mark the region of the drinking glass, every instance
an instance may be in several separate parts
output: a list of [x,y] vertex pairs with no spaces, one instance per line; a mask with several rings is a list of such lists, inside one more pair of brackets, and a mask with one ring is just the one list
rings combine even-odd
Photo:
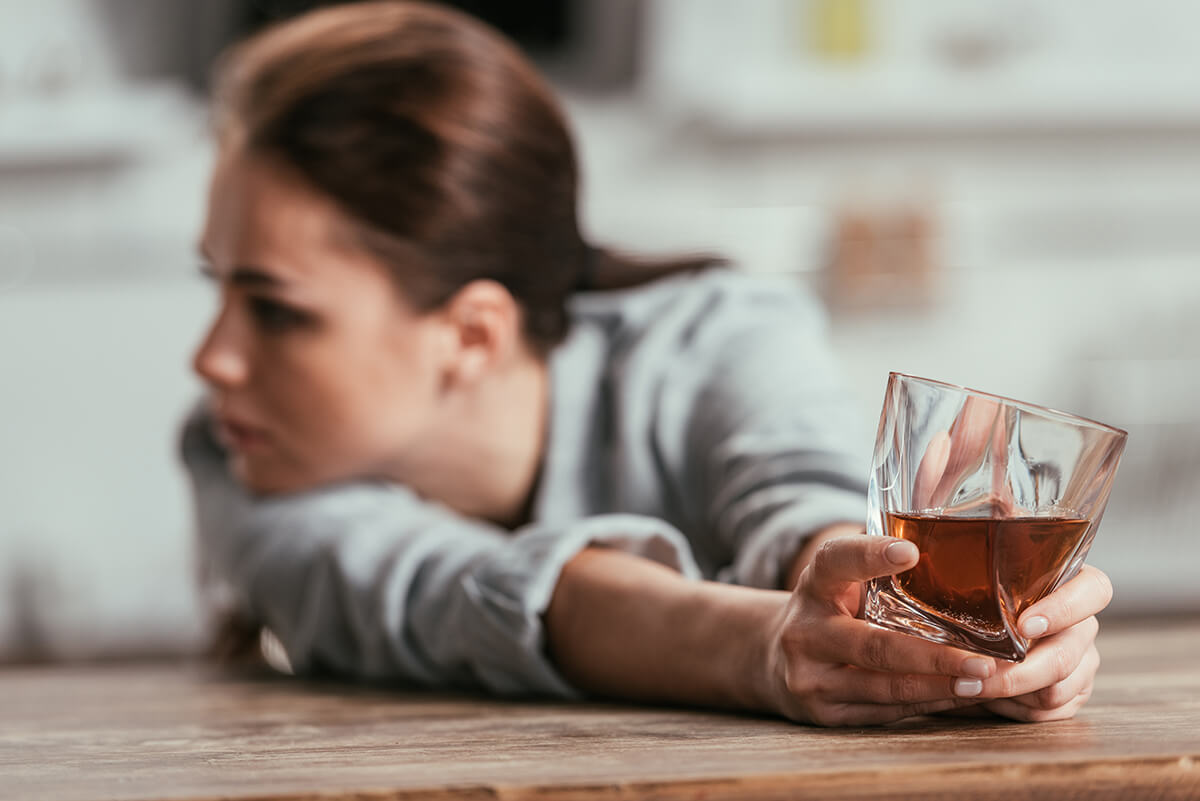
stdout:
[[868,534],[903,538],[914,543],[921,553],[917,566],[905,572],[872,580],[866,588],[865,618],[876,625],[976,652],[1021,662],[1031,643],[1015,629],[1020,613],[1078,573],[1096,533],[1126,441],[1127,432],[1082,417],[938,381],[890,373],[873,456],[868,499]]

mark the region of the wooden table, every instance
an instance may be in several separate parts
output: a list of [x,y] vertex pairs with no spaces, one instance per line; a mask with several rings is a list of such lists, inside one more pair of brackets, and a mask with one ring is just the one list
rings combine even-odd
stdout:
[[510,799],[760,799],[791,798],[1056,799],[1141,798],[1200,799],[1200,619],[1148,625],[1106,625],[1099,642],[1105,662],[1093,700],[1074,721],[1037,725],[924,718],[881,729],[821,730],[775,720],[686,710],[595,704],[509,703],[487,699],[391,692],[260,676],[237,676],[196,665],[131,665],[0,670],[0,798],[26,801],[116,799]]

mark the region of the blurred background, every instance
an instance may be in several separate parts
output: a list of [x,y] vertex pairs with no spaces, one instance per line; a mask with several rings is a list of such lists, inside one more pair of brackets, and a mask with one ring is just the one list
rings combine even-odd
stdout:
[[[458,2],[513,36],[554,80],[575,123],[584,167],[584,226],[596,241],[651,253],[721,250],[745,270],[808,287],[823,300],[862,423],[858,444],[867,464],[888,370],[916,373],[1085,414],[1129,430],[1129,446],[1091,560],[1114,577],[1114,614],[1199,612],[1200,502],[1200,5],[1184,0],[973,0],[545,0],[507,4]],[[199,388],[187,365],[216,299],[197,274],[195,254],[212,151],[206,132],[205,79],[216,52],[258,27],[320,3],[279,0],[0,0],[0,660],[80,659],[193,650],[204,633],[192,579],[189,500],[174,450],[178,420]]]

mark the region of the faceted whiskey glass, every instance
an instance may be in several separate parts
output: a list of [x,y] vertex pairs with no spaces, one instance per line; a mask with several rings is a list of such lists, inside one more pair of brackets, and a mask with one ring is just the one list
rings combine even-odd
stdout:
[[1128,437],[1125,431],[1070,414],[929,379],[892,372],[889,378],[872,461],[868,503],[868,534],[912,540],[921,553],[914,569],[868,582],[864,616],[875,625],[1013,661],[1022,661],[1031,643],[1015,628],[1019,614],[1078,573],[1094,538]]

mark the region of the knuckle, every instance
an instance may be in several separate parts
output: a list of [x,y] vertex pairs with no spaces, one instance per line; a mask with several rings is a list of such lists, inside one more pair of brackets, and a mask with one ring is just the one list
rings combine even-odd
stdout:
[[863,666],[876,669],[886,669],[888,664],[889,648],[887,641],[876,632],[872,632],[862,640],[859,650],[859,655]]
[[807,651],[807,626],[789,625],[784,627],[779,634],[779,641],[780,647],[789,658],[794,657]]
[[784,674],[784,685],[788,693],[794,697],[805,698],[812,696],[814,692],[814,681],[806,671],[797,670],[794,665],[789,664]]
[[826,673],[820,677],[806,683],[805,688],[808,694],[818,698],[829,698],[833,696],[836,688],[836,681],[830,673]]
[[950,676],[958,675],[961,666],[962,658],[961,653],[946,649],[940,649],[934,658],[933,662],[934,670],[940,674]]
[[1062,706],[1070,700],[1069,695],[1074,695],[1067,692],[1063,685],[1057,684],[1043,689],[1034,694],[1033,700],[1037,708],[1043,710],[1050,710]]
[[812,565],[813,571],[818,574],[824,575],[835,568],[838,560],[838,549],[833,540],[827,540],[819,546],[813,558]]
[[1092,568],[1091,574],[1093,581],[1102,600],[1102,607],[1106,607],[1112,599],[1113,595],[1113,586],[1107,574],[1100,570]]
[[907,704],[916,702],[920,697],[920,683],[916,676],[909,674],[899,674],[891,677],[891,696],[894,701]]
[[902,705],[901,710],[904,718],[910,717],[929,715],[945,710],[951,706],[945,702],[922,702]]
[[1053,659],[1053,678],[1056,683],[1063,681],[1070,677],[1078,665],[1078,661],[1066,646],[1058,645],[1052,653]]
[[800,683],[795,673],[789,665],[784,672],[783,679],[784,687],[788,694],[793,696],[802,695],[800,691]]
[[1062,593],[1062,597],[1058,598],[1056,603],[1048,610],[1048,616],[1051,621],[1060,621],[1069,625],[1076,622],[1075,602],[1069,597],[1068,593]]
[[1020,694],[1019,692],[1018,677],[1016,671],[1011,670],[1002,672],[997,676],[998,692],[999,697],[1006,698],[1010,698]]

